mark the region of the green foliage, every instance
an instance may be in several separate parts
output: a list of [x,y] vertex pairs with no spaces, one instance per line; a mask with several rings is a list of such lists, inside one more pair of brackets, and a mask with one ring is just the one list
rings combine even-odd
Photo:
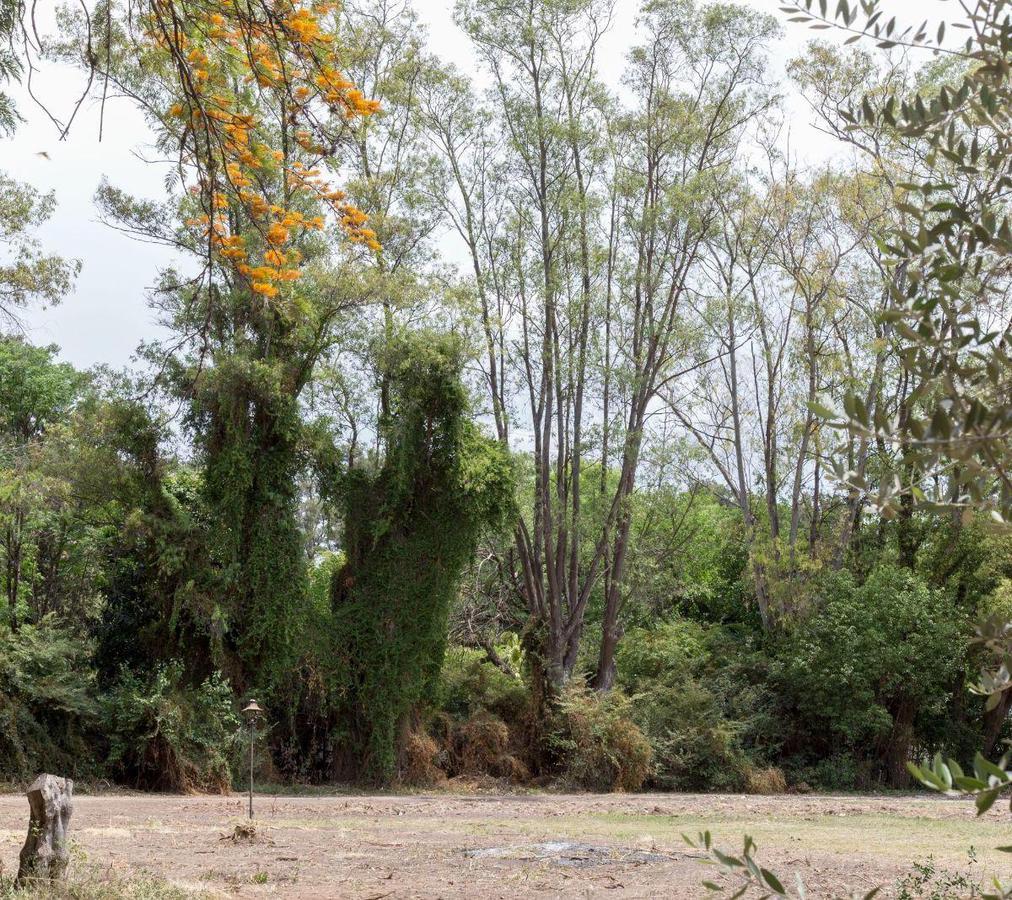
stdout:
[[200,474],[163,456],[163,431],[149,410],[119,389],[89,399],[78,408],[67,428],[48,438],[75,495],[91,498],[88,513],[95,525],[96,583],[102,601],[99,614],[85,624],[96,639],[95,660],[103,686],[116,680],[124,666],[138,672],[152,669],[176,656],[189,660],[192,678],[203,679],[217,666],[214,611],[208,599],[207,514],[203,505]]
[[[717,867],[732,883],[734,890],[732,897],[742,897],[754,890],[762,898],[794,898],[804,900],[808,895],[801,873],[795,873],[794,883],[786,886],[781,876],[762,865],[758,857],[758,848],[751,836],[745,834],[740,854],[722,850],[715,845],[710,830],[705,830],[692,839],[683,833],[683,839],[691,848],[704,852],[709,862]],[[833,900],[842,900],[845,896],[849,900],[871,900],[880,893],[879,887],[861,894],[851,892],[847,894],[826,894]],[[723,887],[711,880],[705,880],[701,883],[707,892],[706,896],[713,896],[724,891]]]
[[272,740],[273,757],[279,769],[287,777],[297,781],[325,782],[348,774],[337,767],[341,752],[347,742],[347,726],[339,721],[349,677],[347,663],[334,641],[334,626],[330,600],[331,582],[345,564],[344,552],[326,552],[310,569],[308,576],[308,602],[302,615],[297,640],[299,657],[275,688],[274,696],[280,699],[271,711],[275,727]]
[[329,613],[331,583],[335,575],[344,566],[346,561],[343,552],[326,552],[311,568],[308,574],[308,585],[307,594],[312,611],[325,616]]
[[24,624],[16,634],[0,625],[0,777],[25,778],[40,769],[53,769],[75,776],[93,773],[95,763],[94,752],[88,745],[100,711],[95,699],[95,675],[91,665],[89,644],[62,629],[50,617],[36,624]]
[[56,347],[35,347],[18,337],[0,337],[0,466],[0,557],[3,563],[0,579],[6,595],[5,621],[15,630],[25,614],[36,620],[63,605],[57,595],[70,588],[66,575],[88,557],[90,531],[82,516],[74,515],[72,489],[61,465],[54,465],[43,438],[63,425],[86,388],[87,379],[70,366],[56,361]]
[[197,378],[192,417],[203,452],[203,501],[211,519],[208,537],[218,613],[224,621],[224,648],[234,660],[229,667],[244,684],[273,685],[293,662],[295,630],[306,596],[306,564],[297,516],[296,478],[301,467],[298,448],[302,425],[297,399],[284,384],[286,361],[278,358],[256,359],[232,349],[217,356],[216,365]]
[[0,399],[0,433],[23,442],[38,437],[48,427],[65,419],[83,386],[84,378],[68,364],[56,362],[57,346],[35,347],[19,337],[0,337],[0,384],[4,385]]
[[348,662],[346,719],[359,777],[373,781],[390,781],[396,774],[398,746],[409,714],[418,703],[433,696],[444,654],[448,613],[461,574],[482,532],[501,523],[513,505],[512,462],[499,444],[483,437],[469,420],[467,398],[461,379],[461,346],[453,339],[423,333],[395,348],[390,367],[393,400],[386,458],[379,472],[351,471],[345,486],[347,564],[332,581],[334,650]]
[[739,742],[740,724],[729,717],[710,685],[708,675],[712,662],[707,627],[691,620],[675,619],[660,622],[650,629],[641,628],[629,630],[618,653],[619,685],[632,696],[632,715],[649,739],[654,753],[654,780],[658,786],[667,789],[689,789],[712,788],[737,790],[744,786],[748,762]]
[[183,666],[177,663],[161,666],[141,677],[125,669],[118,681],[102,698],[103,717],[109,742],[109,765],[119,778],[135,787],[152,790],[225,792],[231,788],[228,753],[239,732],[239,719],[234,710],[233,696],[227,681],[215,674],[196,686],[188,686],[183,680]]
[[[22,61],[14,49],[17,31],[20,26],[23,7],[19,0],[0,0],[0,85],[6,86],[9,82],[19,82],[22,72]],[[0,90],[0,136],[11,137],[21,119],[11,98],[5,91]]]
[[748,556],[738,512],[721,504],[716,496],[708,490],[676,491],[663,488],[638,492],[632,499],[634,546],[626,578],[630,599],[626,612],[626,622],[644,624],[674,612],[702,621],[731,622],[747,618],[749,613],[746,591]]
[[[896,881],[895,894],[897,900],[959,900],[966,897],[982,896],[984,892],[978,880],[970,873],[939,870],[932,855],[922,862],[914,862],[912,870]],[[972,847],[969,854],[971,864],[977,862]]]
[[[980,0],[965,11],[980,25],[946,42],[946,23],[907,25],[883,13],[880,1],[815,9],[811,0],[794,0],[798,20],[821,28],[833,24],[886,49],[898,46],[942,50],[953,65],[935,68],[919,85],[886,86],[840,105],[841,121],[896,195],[896,217],[881,227],[889,304],[882,317],[901,337],[900,365],[913,387],[898,417],[882,404],[869,407],[860,389],[844,396],[842,415],[819,405],[818,414],[862,437],[894,442],[902,451],[898,466],[887,467],[878,479],[864,477],[838,460],[833,465],[840,480],[871,493],[885,515],[897,515],[904,503],[936,508],[991,508],[1000,521],[1012,501],[1009,453],[1010,326],[994,316],[994,300],[1008,289],[1006,262],[1012,247],[1006,192],[1012,178],[1012,140],[1004,112],[1012,98],[1012,85],[1007,56],[1012,27],[996,0]],[[917,165],[897,179],[889,149],[897,140],[916,150]]]
[[848,573],[837,573],[822,580],[817,609],[786,638],[779,654],[778,680],[795,711],[810,747],[824,741],[822,750],[845,747],[860,755],[879,751],[888,770],[885,775],[896,783],[896,768],[903,768],[919,720],[943,712],[943,692],[963,663],[959,648],[965,645],[965,620],[955,615],[943,594],[926,586],[914,573],[883,563],[861,585]]
[[488,662],[483,652],[466,648],[450,646],[446,651],[434,700],[437,708],[455,717],[463,719],[483,711],[493,713],[509,723],[518,723],[528,711],[530,701],[528,687],[519,676],[512,676]]
[[[21,310],[31,302],[38,301],[47,304],[57,304],[70,290],[80,269],[80,263],[44,252],[35,232],[52,216],[55,206],[54,193],[42,194],[33,188],[18,182],[0,171],[0,254],[5,259],[0,265],[0,323],[16,323]],[[10,110],[4,94],[0,93],[0,131],[4,131],[10,121]],[[0,81],[3,77],[4,53],[2,33],[7,7],[6,1],[0,8]]]
[[551,740],[563,782],[586,790],[605,791],[638,791],[650,776],[653,760],[653,752],[649,741],[634,720],[633,702],[619,690],[602,694],[588,690],[582,683],[572,683],[558,700],[552,721]]
[[[445,654],[433,705],[437,711],[428,724],[428,730],[435,737],[439,750],[437,760],[445,775],[501,778],[516,783],[525,783],[529,778],[531,700],[529,687],[519,674],[510,674],[489,662],[484,652],[451,645]],[[510,645],[495,648],[508,658]]]

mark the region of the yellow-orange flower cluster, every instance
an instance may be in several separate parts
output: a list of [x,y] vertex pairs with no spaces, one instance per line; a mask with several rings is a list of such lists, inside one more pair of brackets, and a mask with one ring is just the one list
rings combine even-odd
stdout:
[[[285,196],[315,199],[325,213],[328,208],[349,238],[374,250],[381,249],[374,231],[367,227],[367,218],[320,174],[270,144],[272,131],[267,123],[281,121],[294,147],[313,155],[323,155],[333,144],[321,127],[320,108],[346,119],[367,116],[378,110],[378,103],[365,97],[341,72],[329,15],[337,8],[333,0],[255,0],[243,5],[217,0],[201,7],[201,20],[195,22],[187,0],[153,0],[147,29],[151,44],[170,53],[183,96],[167,110],[166,123],[180,134],[183,160],[197,176],[192,190],[206,212],[187,223],[207,239],[213,256],[232,267],[255,293],[271,299],[300,276],[301,254],[291,245],[300,232],[324,229],[324,215],[309,216],[271,202],[280,182],[286,185]],[[242,231],[245,227],[262,235],[261,259],[253,259]]]
[[[308,169],[296,161],[289,169],[292,181],[302,186],[305,190],[310,191],[334,214],[338,222],[350,239],[354,242],[363,244],[373,251],[379,251],[381,247],[374,230],[367,226],[368,216],[348,201],[344,192],[332,188],[317,169]],[[310,220],[314,227],[323,228],[322,218]]]

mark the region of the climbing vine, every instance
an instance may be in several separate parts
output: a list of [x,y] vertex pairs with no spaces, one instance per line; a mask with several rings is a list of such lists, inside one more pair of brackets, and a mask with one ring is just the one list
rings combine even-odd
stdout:
[[448,612],[460,577],[482,531],[503,522],[513,505],[513,474],[510,458],[501,445],[483,436],[470,418],[466,391],[461,381],[462,349],[453,338],[425,334],[397,342],[391,358],[392,405],[386,457],[379,471],[351,470],[344,484],[346,565],[334,575],[331,586],[335,651],[344,657],[347,675],[344,716],[352,774],[365,781],[388,782],[396,776],[399,749],[416,706],[430,695],[443,660]]
[[274,356],[258,359],[232,349],[218,355],[215,366],[195,378],[193,411],[204,456],[204,496],[211,520],[208,534],[217,588],[210,616],[223,632],[224,666],[239,686],[270,686],[288,664],[299,611],[304,602],[306,587],[305,559],[297,517],[298,499],[296,489],[302,423],[296,396],[283,383],[285,363]]
[[187,0],[147,0],[136,23],[112,12],[104,27],[109,52],[96,54],[109,77],[143,104],[166,150],[178,152],[177,184],[183,189],[164,205],[130,198],[108,184],[99,189],[99,204],[107,220],[122,230],[189,251],[199,267],[195,276],[165,271],[157,297],[173,337],[149,350],[163,387],[184,406],[200,469],[208,568],[194,577],[193,616],[207,626],[216,661],[238,690],[271,690],[288,669],[306,598],[306,560],[298,518],[298,477],[305,468],[306,421],[299,397],[337,338],[336,319],[360,299],[354,286],[355,253],[341,242],[349,273],[338,282],[334,275],[334,249],[324,232],[330,218],[345,237],[368,252],[380,249],[364,215],[330,184],[323,167],[338,151],[349,127],[378,108],[341,75],[336,5],[324,0],[240,4],[192,3]]

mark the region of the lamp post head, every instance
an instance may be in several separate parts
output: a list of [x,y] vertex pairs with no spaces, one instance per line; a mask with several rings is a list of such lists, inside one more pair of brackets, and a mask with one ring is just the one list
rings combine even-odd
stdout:
[[251,699],[246,707],[241,711],[247,722],[251,724],[258,720],[263,711],[255,699]]

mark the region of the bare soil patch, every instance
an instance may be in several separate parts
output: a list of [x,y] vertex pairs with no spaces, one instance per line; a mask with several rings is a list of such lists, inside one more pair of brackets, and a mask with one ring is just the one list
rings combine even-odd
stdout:
[[[883,884],[886,897],[914,862],[932,856],[940,869],[1009,875],[1009,859],[992,848],[1009,842],[1007,813],[995,812],[977,821],[969,804],[939,798],[859,796],[613,795],[435,795],[258,796],[256,840],[234,840],[235,826],[245,819],[244,796],[97,795],[77,797],[72,831],[75,840],[73,868],[118,879],[154,876],[183,889],[210,896],[275,896],[297,898],[380,898],[645,897],[693,898],[702,896],[701,879],[715,874],[680,837],[708,827],[721,847],[737,849],[744,832],[754,835],[766,866],[785,875],[800,870],[813,897]],[[24,796],[0,796],[0,860],[8,873],[15,867],[28,819]],[[979,862],[969,865],[966,852],[973,845]]]

